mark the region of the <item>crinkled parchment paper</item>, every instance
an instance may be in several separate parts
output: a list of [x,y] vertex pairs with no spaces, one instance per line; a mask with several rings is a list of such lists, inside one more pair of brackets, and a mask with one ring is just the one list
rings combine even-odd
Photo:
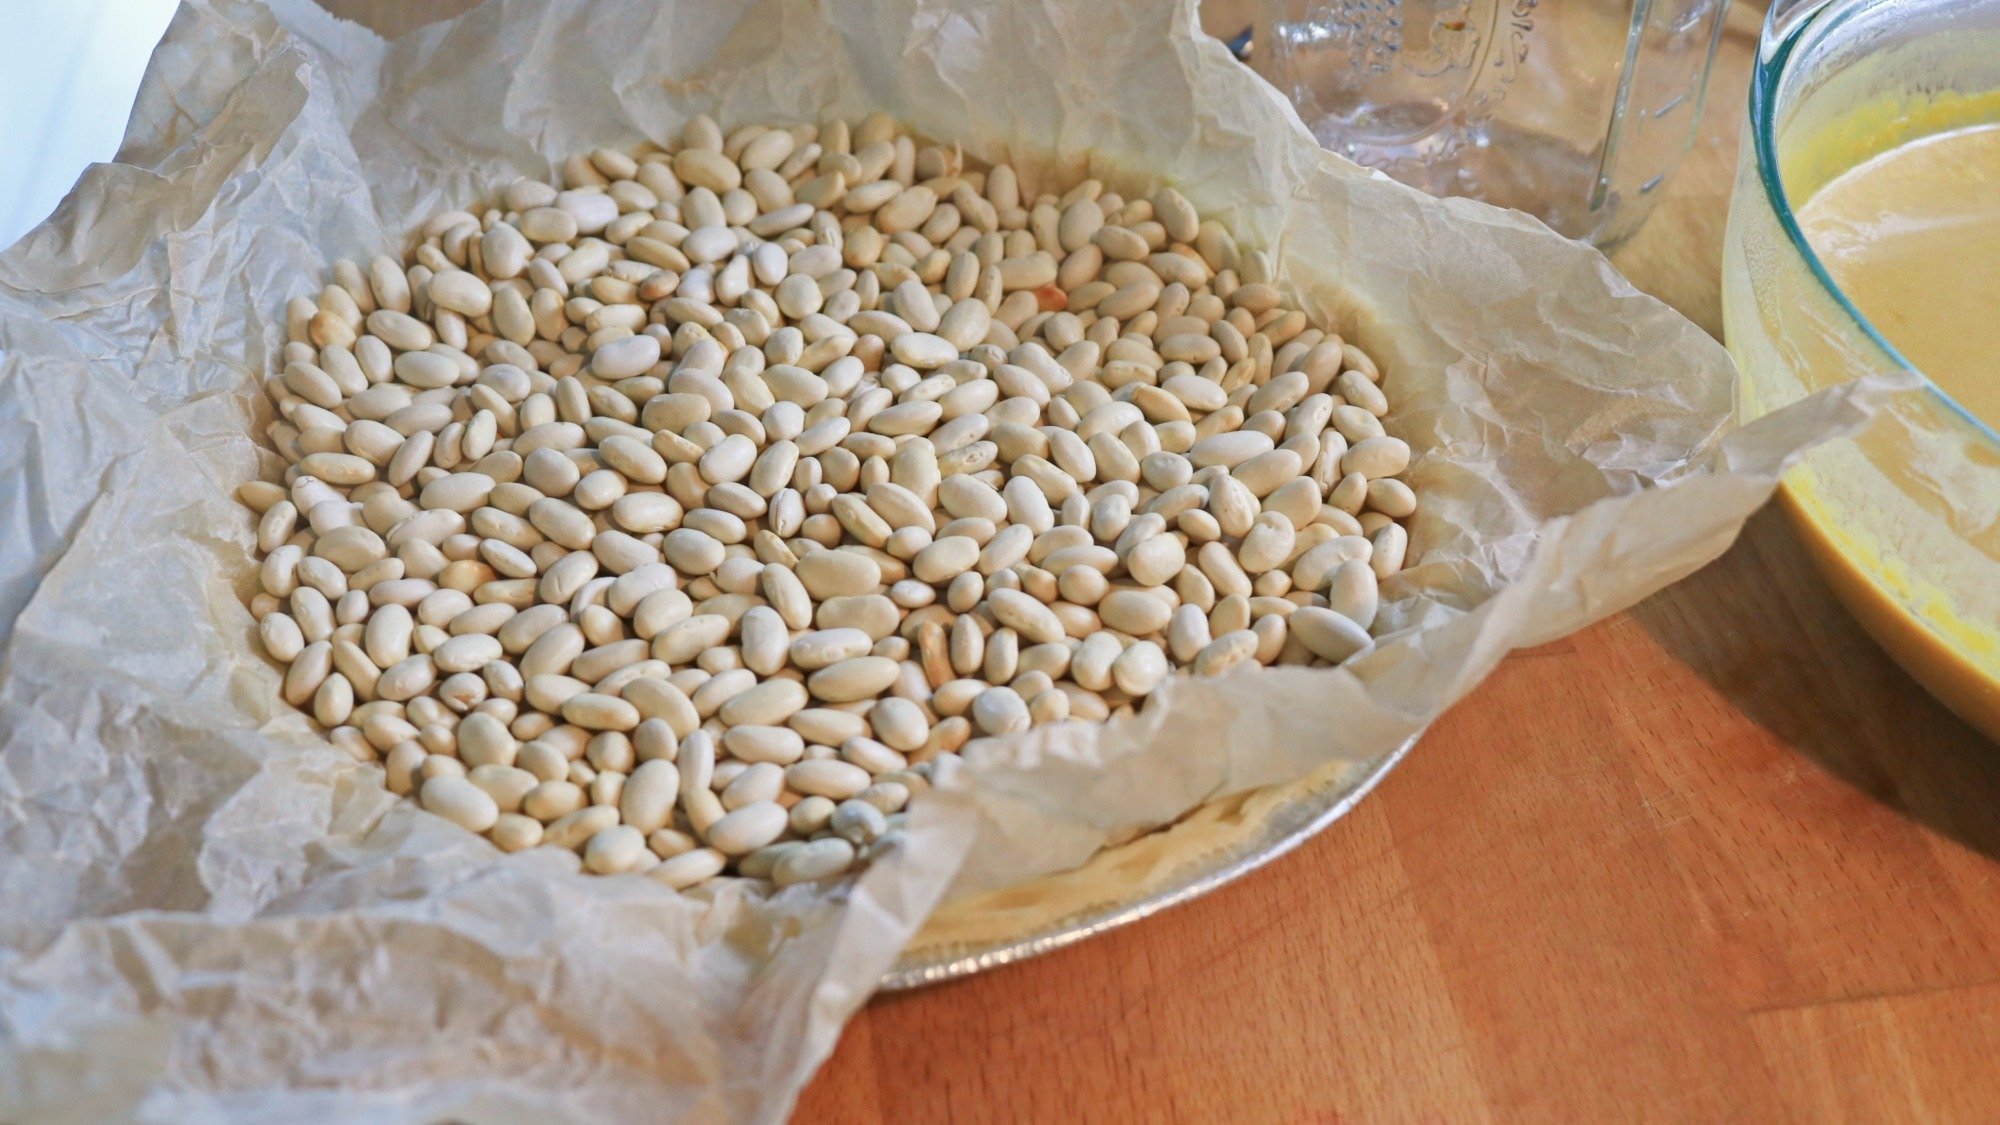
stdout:
[[[1715,557],[1769,492],[1785,455],[1864,416],[1853,395],[1811,400],[1726,438],[1733,373],[1714,341],[1616,276],[1601,258],[1512,213],[1423,197],[1321,154],[1283,103],[1197,30],[1191,6],[1122,0],[1062,5],[939,0],[604,3],[498,1],[388,44],[299,1],[199,0],[182,8],[152,64],[117,163],[92,168],[51,220],[0,259],[0,1120],[587,1120],[777,1118],[938,899],[1075,867],[1108,842],[1172,820],[1205,800],[1384,755],[1465,693],[1511,648],[1550,640],[1631,603]],[[1138,721],[1105,729],[1051,728],[981,749],[914,814],[910,849],[849,886],[768,892],[735,883],[683,898],[644,878],[585,878],[571,855],[509,856],[396,798],[283,704],[243,603],[252,577],[252,520],[230,497],[236,483],[280,468],[254,439],[259,381],[280,349],[285,299],[318,291],[332,259],[399,249],[420,220],[589,147],[668,137],[696,110],[733,123],[859,115],[878,107],[1040,178],[1091,171],[1141,189],[1163,178],[1281,260],[1286,280],[1382,362],[1397,409],[1391,428],[1423,453],[1409,477],[1427,505],[1413,527],[1418,565],[1385,586],[1394,639],[1348,671],[1273,670],[1175,686]]]

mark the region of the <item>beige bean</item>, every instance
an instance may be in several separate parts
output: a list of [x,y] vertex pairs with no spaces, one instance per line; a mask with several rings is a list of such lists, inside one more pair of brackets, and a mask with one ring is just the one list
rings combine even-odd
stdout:
[[723,734],[722,744],[732,757],[741,762],[763,762],[787,766],[803,757],[805,746],[802,735],[788,727],[747,726],[732,727]]
[[1183,665],[1191,664],[1211,641],[1207,614],[1198,605],[1184,604],[1173,610],[1166,634],[1169,653],[1175,661]]
[[895,682],[899,669],[896,661],[876,656],[860,656],[839,661],[813,673],[807,680],[807,686],[813,696],[830,703],[855,702],[878,694]]
[[529,771],[505,765],[487,764],[472,766],[465,778],[491,797],[502,814],[516,813],[527,794],[537,787],[539,779]]
[[497,818],[489,834],[495,845],[507,852],[522,851],[536,846],[542,842],[545,830],[542,824],[531,817],[516,813],[502,813]]
[[1418,502],[1413,491],[1405,482],[1392,478],[1369,480],[1366,490],[1366,506],[1370,509],[1392,518],[1399,519],[1414,515]]
[[650,858],[644,833],[632,826],[620,824],[604,828],[591,835],[584,846],[584,861],[586,869],[599,874],[623,873],[637,868],[643,859]]
[[1026,730],[1031,722],[1026,703],[1018,693],[1009,687],[994,687],[980,693],[972,702],[971,713],[974,723],[983,734],[997,736]]
[[800,669],[811,672],[826,668],[836,663],[866,654],[874,643],[874,637],[866,631],[855,628],[832,628],[806,633],[793,640],[789,649],[790,660]]
[[1193,659],[1193,670],[1197,676],[1213,676],[1255,659],[1259,648],[1259,635],[1250,629],[1240,629],[1223,634],[1201,648]]
[[1296,539],[1296,532],[1288,518],[1281,513],[1267,512],[1257,516],[1238,551],[1238,561],[1245,573],[1255,576],[1275,569],[1289,557]]
[[1408,546],[1408,532],[1399,524],[1388,522],[1371,536],[1372,551],[1369,565],[1378,578],[1386,578],[1402,569]]
[[1401,439],[1385,436],[1369,436],[1354,442],[1341,459],[1341,472],[1346,473],[1357,473],[1370,480],[1396,476],[1406,469],[1410,460],[1410,448]]
[[729,813],[711,826],[706,834],[709,844],[718,851],[731,856],[740,856],[773,842],[789,826],[789,815],[784,807],[771,800],[750,804]]
[[562,704],[562,714],[565,721],[588,730],[630,731],[639,724],[641,717],[635,705],[617,696],[587,692],[572,696]]
[[881,566],[870,557],[852,549],[814,552],[801,559],[795,569],[796,575],[808,594],[821,601],[836,597],[870,594],[882,583]]
[[1368,562],[1361,559],[1348,559],[1334,568],[1325,585],[1328,608],[1349,618],[1365,630],[1371,628],[1378,613],[1379,603],[1378,580]]
[[1145,637],[1166,628],[1174,610],[1166,600],[1141,590],[1112,590],[1098,604],[1098,613],[1106,625],[1134,637]]
[[1135,698],[1150,694],[1165,678],[1169,670],[1166,653],[1152,641],[1139,641],[1127,647],[1111,665],[1112,680],[1120,690]]
[[491,796],[463,777],[435,776],[423,782],[420,799],[425,809],[436,814],[469,831],[484,832],[493,826],[501,811]]
[[1288,619],[1289,629],[1315,655],[1334,663],[1339,663],[1365,651],[1373,645],[1366,629],[1350,618],[1330,609],[1306,605],[1296,610]]
[[837,801],[853,797],[872,783],[873,777],[868,771],[857,765],[837,759],[816,759],[795,763],[784,770],[784,778],[787,788],[802,795],[825,797]]
[[677,889],[685,889],[710,879],[724,870],[730,857],[715,848],[699,848],[666,859],[648,872],[649,876]]
[[1186,548],[1174,535],[1160,534],[1143,541],[1126,554],[1124,561],[1130,577],[1144,586],[1159,586],[1171,581],[1186,564]]
[[779,725],[804,708],[809,701],[806,687],[796,680],[784,679],[769,679],[733,697],[721,706],[717,716],[728,725]]
[[616,825],[618,814],[615,808],[594,805],[578,808],[553,820],[545,829],[542,845],[565,850],[574,850],[585,846],[596,834]]
[[846,872],[856,860],[855,847],[847,840],[836,836],[804,842],[778,860],[772,868],[771,877],[779,887],[829,878]]
[[630,775],[620,794],[619,805],[621,820],[642,832],[651,832],[668,825],[680,786],[680,772],[673,762],[655,759],[640,763]]
[[988,593],[988,603],[996,619],[1036,643],[1050,643],[1063,639],[1064,631],[1061,622],[1049,608],[1029,595],[1012,590],[1000,589]]

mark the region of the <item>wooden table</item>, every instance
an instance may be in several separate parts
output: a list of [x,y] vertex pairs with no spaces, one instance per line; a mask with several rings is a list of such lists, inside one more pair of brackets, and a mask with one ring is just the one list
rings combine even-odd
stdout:
[[[1958,721],[1891,663],[1833,601],[1774,509],[1763,512],[1723,560],[1633,610],[1555,644],[1518,654],[1438,725],[1359,809],[1287,858],[1191,904],[1042,958],[922,992],[880,997],[856,1019],[798,1107],[798,1121],[1263,1121],[1545,1119],[1861,1120],[2000,1116],[2000,866],[2000,751]],[[1758,12],[1739,4],[1713,77],[1704,135],[1651,224],[1614,259],[1631,278],[1719,336],[1718,260]]]

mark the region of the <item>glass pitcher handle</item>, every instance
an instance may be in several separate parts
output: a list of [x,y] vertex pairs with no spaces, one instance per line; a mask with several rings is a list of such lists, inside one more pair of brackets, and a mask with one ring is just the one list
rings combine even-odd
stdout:
[[1616,211],[1642,217],[1698,131],[1702,110],[1705,78],[1722,33],[1728,0],[1634,0],[1623,65],[1596,180],[1588,205],[1593,215]]

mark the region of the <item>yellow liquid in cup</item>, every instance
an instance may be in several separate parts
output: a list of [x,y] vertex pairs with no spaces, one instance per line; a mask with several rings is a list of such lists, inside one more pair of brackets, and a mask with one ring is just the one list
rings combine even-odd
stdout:
[[2000,123],[1950,131],[1913,140],[1868,159],[1829,180],[1796,212],[1801,229],[1835,282],[1883,336],[1952,398],[1990,426],[2000,427]]

